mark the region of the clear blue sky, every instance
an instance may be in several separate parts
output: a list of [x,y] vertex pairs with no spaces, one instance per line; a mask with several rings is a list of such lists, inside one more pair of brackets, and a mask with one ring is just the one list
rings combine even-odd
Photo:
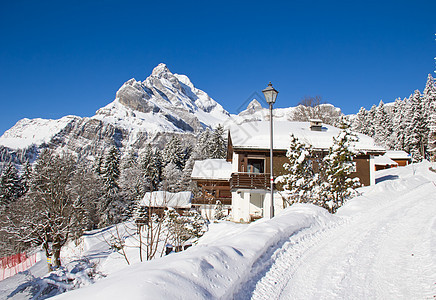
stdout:
[[434,58],[436,54],[436,1],[286,1],[280,2],[194,1],[18,1],[1,1],[0,8],[0,135],[23,117],[57,118],[67,115],[92,116],[96,110],[112,101],[118,88],[131,77],[143,81],[158,63],[165,62],[173,73],[187,74],[194,83],[234,114],[253,92],[260,92],[270,80],[280,92],[276,107],[295,106],[304,95],[320,95],[324,100],[342,108],[344,113],[356,113],[361,106],[368,108],[382,99],[387,103],[398,97],[407,97],[416,89],[423,90],[428,73],[435,71]]

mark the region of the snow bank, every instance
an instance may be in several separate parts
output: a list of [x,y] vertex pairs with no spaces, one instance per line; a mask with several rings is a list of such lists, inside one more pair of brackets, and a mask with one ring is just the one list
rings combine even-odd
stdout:
[[299,204],[287,209],[271,220],[260,220],[249,225],[227,224],[213,227],[200,242],[200,244],[183,252],[174,254],[145,263],[140,263],[113,274],[91,286],[60,295],[58,299],[111,299],[128,297],[130,299],[214,299],[224,297],[228,297],[239,288],[240,283],[247,279],[252,266],[269,248],[275,246],[295,232],[316,225],[322,226],[335,218],[322,209],[311,205]]
[[436,173],[430,172],[431,163],[427,161],[424,161],[418,164],[412,164],[407,166],[382,170],[376,172],[376,179],[377,185],[359,188],[358,190],[361,195],[352,199],[339,209],[337,213],[338,216],[352,216],[360,213],[364,213],[374,207],[383,205],[405,194],[406,193],[432,181],[436,183]]

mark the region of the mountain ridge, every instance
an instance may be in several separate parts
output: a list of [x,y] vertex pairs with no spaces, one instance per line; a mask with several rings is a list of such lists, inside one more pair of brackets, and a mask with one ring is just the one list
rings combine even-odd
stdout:
[[[34,160],[41,149],[46,148],[71,151],[85,157],[94,156],[110,145],[114,145],[125,151],[132,148],[138,150],[148,143],[161,146],[168,140],[169,136],[182,134],[191,139],[207,128],[211,129],[220,124],[226,125],[230,122],[242,123],[252,121],[269,119],[268,109],[263,107],[255,98],[249,104],[246,109],[237,115],[231,114],[205,92],[195,87],[188,76],[171,72],[165,63],[161,63],[154,68],[149,76],[144,81],[138,81],[134,78],[127,80],[117,91],[114,100],[96,111],[95,115],[90,117],[66,116],[56,120],[38,118],[34,119],[25,118],[20,120],[0,137],[0,162],[12,160],[18,163],[22,163],[26,160]],[[296,107],[274,109],[274,117],[283,120],[294,120]]]

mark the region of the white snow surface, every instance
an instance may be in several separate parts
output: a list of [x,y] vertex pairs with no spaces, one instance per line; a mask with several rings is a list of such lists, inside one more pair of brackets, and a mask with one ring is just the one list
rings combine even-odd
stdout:
[[348,201],[334,216],[321,208],[304,204],[294,205],[270,220],[261,219],[249,225],[226,222],[211,225],[211,229],[200,240],[199,244],[184,251],[144,263],[137,263],[113,273],[93,285],[60,295],[59,299],[254,299],[432,299],[436,293],[434,285],[436,277],[436,200],[434,196],[436,189],[436,174],[430,171],[428,162],[376,172],[379,184],[359,189],[361,195]]
[[392,159],[411,159],[411,155],[406,152],[401,150],[387,150],[385,154],[387,156]]
[[205,179],[228,180],[231,178],[232,170],[232,166],[231,162],[228,162],[224,159],[207,159],[200,161],[195,161],[192,173],[190,178],[199,179]]
[[80,117],[74,116],[66,116],[59,119],[40,119],[42,118],[29,119],[25,118],[20,120],[11,128],[4,133],[0,138],[0,145],[14,149],[20,149],[29,147],[33,144],[38,145],[49,142],[51,138],[57,134],[71,122],[80,119]]
[[183,208],[190,208],[191,206],[192,193],[187,191],[183,192],[174,193],[163,191],[155,191],[153,192],[147,192],[144,196],[142,200],[140,201],[140,205],[146,206],[157,207],[162,207]]
[[[273,124],[274,149],[283,150],[288,149],[290,142],[290,135],[291,133],[302,142],[312,146],[316,149],[327,149],[333,145],[333,138],[338,136],[341,130],[332,126],[324,124],[321,131],[311,131],[309,122],[274,121]],[[232,142],[234,148],[242,148],[247,149],[252,148],[269,149],[270,145],[270,129],[268,121],[247,122],[239,125],[232,124],[226,128],[230,130]],[[377,146],[371,137],[361,134],[357,134],[359,141],[355,143],[354,148],[359,151],[376,151],[385,152],[384,148]]]
[[380,156],[376,156],[374,159],[374,164],[377,165],[397,165],[399,164],[390,158],[385,154],[385,155]]

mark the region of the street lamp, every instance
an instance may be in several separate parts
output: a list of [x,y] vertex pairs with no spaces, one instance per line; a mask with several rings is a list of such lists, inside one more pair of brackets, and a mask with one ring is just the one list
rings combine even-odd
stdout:
[[266,88],[262,91],[268,104],[269,104],[270,120],[270,185],[271,195],[270,214],[270,218],[274,217],[274,191],[273,162],[273,114],[272,109],[273,105],[275,102],[277,97],[278,91],[273,88],[271,83],[270,81],[267,88]]

